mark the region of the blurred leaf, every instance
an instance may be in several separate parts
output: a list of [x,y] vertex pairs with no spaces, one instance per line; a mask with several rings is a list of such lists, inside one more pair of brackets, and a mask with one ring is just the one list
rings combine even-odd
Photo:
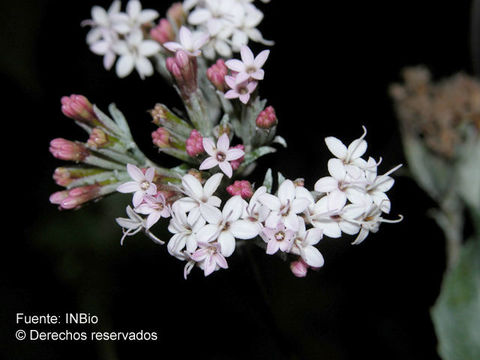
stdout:
[[433,198],[438,201],[442,198],[444,194],[448,189],[450,185],[450,181],[452,174],[452,170],[448,163],[431,153],[425,146],[420,139],[412,136],[404,136],[404,143],[405,151],[409,166],[410,171],[421,187]]
[[471,360],[480,359],[480,238],[476,237],[470,240],[463,246],[458,263],[451,271],[446,274],[440,294],[435,305],[432,310],[432,316],[439,342],[439,353],[444,360]]
[[244,160],[242,164],[242,168],[252,163],[258,159],[259,158],[265,155],[276,152],[276,149],[268,146],[263,146],[245,154]]
[[273,184],[273,180],[272,171],[271,169],[268,169],[265,175],[264,181],[262,185],[266,187],[268,192],[271,192]]
[[480,141],[477,136],[472,134],[458,151],[459,156],[457,168],[459,183],[457,187],[459,194],[465,202],[467,204],[478,212],[480,211]]

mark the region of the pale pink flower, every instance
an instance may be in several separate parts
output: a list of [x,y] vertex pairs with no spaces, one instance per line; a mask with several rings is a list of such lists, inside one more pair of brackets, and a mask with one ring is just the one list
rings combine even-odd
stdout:
[[220,268],[227,269],[228,267],[227,261],[220,251],[220,244],[216,243],[209,243],[199,242],[198,244],[200,248],[191,255],[191,259],[197,262],[204,271],[204,275],[207,276]]
[[311,228],[307,230],[303,218],[300,218],[300,224],[299,229],[294,240],[292,248],[290,252],[294,254],[299,255],[304,262],[310,266],[316,268],[322,267],[324,263],[324,259],[322,255],[318,249],[314,246],[322,239],[323,234],[321,229],[317,228]]
[[136,212],[144,215],[148,215],[147,219],[145,223],[145,228],[148,229],[160,220],[161,217],[166,218],[170,217],[170,212],[166,204],[165,196],[161,193],[159,193],[155,196],[148,195],[144,197],[144,202],[134,209]]
[[[244,156],[230,162],[231,165],[233,170],[237,170],[243,162],[244,160]],[[243,151],[245,150],[245,148],[243,144],[240,144],[233,146],[232,149],[239,149]]]
[[203,161],[199,168],[201,170],[207,170],[217,166],[230,178],[231,178],[233,174],[233,170],[230,161],[236,160],[240,158],[244,155],[244,151],[239,149],[230,148],[230,141],[228,135],[224,133],[224,134],[220,136],[215,147],[213,140],[206,138],[203,139],[203,146],[205,150],[209,156]]
[[225,62],[225,65],[231,70],[237,73],[237,81],[242,82],[246,81],[250,79],[255,80],[263,80],[264,76],[264,71],[262,68],[266,61],[269,55],[270,51],[268,50],[264,50],[255,57],[252,52],[247,45],[242,46],[240,51],[242,60],[235,59],[231,59]]
[[225,98],[229,99],[233,99],[238,98],[242,103],[247,104],[250,99],[250,95],[254,92],[258,84],[256,81],[238,81],[236,77],[226,76],[225,79],[226,84],[232,89],[228,90],[225,94]]
[[127,164],[127,171],[130,176],[133,180],[122,184],[117,188],[117,191],[123,193],[134,193],[133,198],[133,204],[136,208],[141,204],[144,199],[146,195],[157,195],[157,188],[153,181],[155,174],[155,170],[151,167],[147,169],[145,173],[140,169],[136,166],[131,164]]
[[262,232],[267,243],[267,248],[266,253],[270,255],[275,254],[279,250],[283,252],[289,252],[292,246],[295,235],[295,231],[286,228],[282,222],[279,222],[275,228],[263,228]]

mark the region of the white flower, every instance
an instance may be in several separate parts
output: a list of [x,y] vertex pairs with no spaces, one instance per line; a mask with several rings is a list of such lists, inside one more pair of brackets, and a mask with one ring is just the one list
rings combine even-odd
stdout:
[[162,193],[158,193],[156,196],[152,196],[148,195],[144,197],[144,203],[135,208],[136,212],[144,215],[148,215],[145,226],[148,229],[156,223],[158,222],[161,217],[166,218],[170,217],[170,212],[167,207],[164,195]]
[[192,175],[188,174],[182,177],[182,187],[180,190],[187,196],[176,201],[182,208],[184,212],[189,212],[188,218],[190,223],[194,223],[199,217],[211,208],[220,206],[221,202],[220,198],[213,195],[220,184],[223,174],[219,173],[213,175],[206,181],[204,186],[202,186],[199,180]]
[[150,9],[142,10],[142,6],[139,0],[130,0],[126,6],[126,13],[115,13],[112,17],[115,22],[114,26],[115,30],[121,34],[127,34],[133,30],[138,29],[144,24],[151,22],[159,16],[158,12],[154,10]]
[[242,61],[235,59],[231,59],[225,62],[225,64],[229,69],[234,71],[238,73],[236,76],[236,81],[241,82],[246,81],[250,79],[257,80],[263,80],[264,76],[264,71],[262,68],[268,57],[270,52],[269,50],[264,50],[255,57],[252,52],[248,46],[241,46],[241,55]]
[[204,270],[204,275],[207,276],[220,268],[227,269],[228,267],[227,261],[220,251],[220,245],[216,243],[207,243],[199,242],[200,249],[191,255],[191,257],[194,261],[198,262],[200,267]]
[[267,192],[266,186],[262,186],[258,188],[252,196],[242,215],[243,219],[250,222],[254,226],[257,228],[259,235],[263,227],[263,223],[269,215],[270,211],[266,206],[262,205],[259,201],[259,197]]
[[[367,131],[365,127],[363,127],[364,132],[360,138],[356,139],[347,147],[337,138],[333,137],[329,137],[325,138],[325,142],[328,148],[334,156],[343,161],[347,165],[357,165],[355,167],[365,168],[366,164],[366,161],[360,157],[367,151],[367,142],[363,139],[366,135]],[[355,177],[355,173],[358,173],[358,168],[356,170],[354,167],[352,176]]]
[[225,257],[229,257],[235,250],[235,238],[244,240],[253,238],[259,234],[258,226],[251,222],[240,219],[247,204],[241,197],[237,195],[231,198],[226,202],[222,211],[216,208],[211,208],[203,214],[208,223],[198,233],[198,240],[206,243],[217,240],[221,247],[221,252]]
[[121,1],[115,0],[111,5],[107,11],[99,6],[92,7],[91,13],[92,19],[83,21],[81,26],[92,26],[91,30],[87,33],[86,41],[92,52],[98,55],[103,55],[103,65],[108,71],[113,65],[117,56],[114,50],[115,43],[119,40],[118,35],[114,28],[115,23],[114,20],[115,15],[119,13],[121,4]]
[[270,255],[275,254],[279,250],[283,252],[289,252],[293,244],[293,240],[295,236],[296,232],[285,227],[284,222],[280,222],[273,228],[267,227],[263,228],[262,233],[264,239],[267,243],[267,248],[266,253]]
[[191,255],[197,248],[197,242],[196,237],[199,230],[205,226],[206,222],[201,216],[193,222],[187,218],[186,214],[181,207],[179,203],[175,203],[172,208],[172,217],[168,229],[173,235],[169,241],[167,247],[170,254],[183,260],[186,257],[183,251],[186,247],[186,251]]
[[203,161],[199,168],[201,170],[205,170],[210,169],[217,166],[230,178],[232,177],[233,171],[230,161],[236,160],[244,156],[244,151],[240,149],[234,148],[230,148],[230,141],[228,135],[224,133],[224,134],[220,136],[217,142],[216,147],[212,140],[208,138],[203,138],[203,146],[205,150],[209,156]]
[[163,44],[164,47],[173,52],[180,50],[187,52],[191,56],[197,56],[201,55],[200,47],[201,49],[208,40],[209,36],[208,34],[201,32],[192,33],[186,26],[182,26],[179,32],[179,43],[175,42],[167,42]]
[[160,51],[160,46],[156,41],[150,40],[144,40],[141,29],[135,29],[126,36],[125,40],[120,41],[115,44],[115,50],[120,56],[120,57],[116,65],[116,73],[121,78],[125,77],[130,74],[133,70],[135,68],[142,79],[153,74],[154,70],[152,65],[148,57],[152,56]]
[[310,193],[303,186],[296,187],[291,180],[285,180],[279,187],[277,196],[266,193],[259,196],[259,201],[270,209],[271,211],[264,225],[269,228],[276,229],[278,222],[283,222],[287,228],[296,231],[298,230],[299,223],[297,214],[302,213],[309,205],[313,203],[313,199]]
[[163,246],[164,242],[159,239],[148,230],[145,226],[145,220],[140,216],[136,213],[134,211],[130,206],[127,206],[126,211],[129,218],[116,218],[117,224],[121,226],[123,230],[123,235],[121,239],[121,243],[123,246],[123,242],[126,236],[132,236],[142,230],[145,230],[146,235],[152,239],[155,242]]
[[303,218],[300,218],[300,226],[293,243],[293,246],[290,252],[297,255],[300,255],[303,260],[310,266],[314,268],[318,268],[324,265],[324,259],[322,255],[318,249],[314,246],[321,240],[323,235],[321,229],[316,228],[312,228],[307,231]]
[[262,34],[257,28],[257,27],[263,19],[263,13],[259,10],[252,4],[244,4],[244,15],[241,22],[237,23],[236,27],[233,32],[232,39],[232,47],[233,51],[238,52],[242,46],[247,44],[250,39],[268,46],[274,45],[274,42],[269,40],[264,39]]
[[156,185],[153,182],[155,174],[154,168],[148,168],[144,174],[139,168],[131,164],[127,164],[127,171],[130,176],[133,180],[122,184],[117,188],[117,191],[123,193],[134,193],[132,202],[135,207],[137,207],[141,204],[144,199],[145,195],[156,195],[157,191]]

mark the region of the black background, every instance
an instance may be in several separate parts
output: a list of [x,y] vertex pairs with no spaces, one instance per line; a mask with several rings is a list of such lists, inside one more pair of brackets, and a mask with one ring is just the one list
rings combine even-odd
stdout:
[[[445,264],[443,235],[425,212],[435,204],[407,177],[400,176],[389,194],[392,200],[392,215],[403,214],[406,220],[396,225],[386,224],[359,246],[350,246],[351,238],[321,240],[320,248],[326,259],[325,267],[303,279],[293,277],[286,262],[264,255],[260,249],[252,249],[251,254],[238,253],[229,260],[230,269],[206,278],[196,269],[186,282],[183,278],[183,265],[145,237],[128,238],[124,247],[119,246],[120,231],[113,218],[123,215],[128,199],[108,199],[73,212],[60,212],[48,202],[49,194],[59,189],[50,178],[55,168],[64,164],[50,156],[47,145],[52,138],[84,139],[85,134],[61,114],[59,100],[62,95],[83,94],[103,109],[114,101],[129,119],[135,137],[148,156],[157,157],[148,134],[154,129],[147,112],[157,102],[181,106],[173,90],[157,75],[142,82],[136,73],[122,80],[103,69],[101,58],[89,52],[84,40],[87,31],[79,22],[90,17],[91,5],[110,6],[110,1],[29,1],[2,2],[0,6],[1,46],[1,82],[6,91],[2,96],[4,206],[1,284],[0,356],[6,359],[117,359],[170,358],[245,359],[439,359],[429,310],[438,294]],[[329,156],[322,138],[333,134],[348,143],[361,134],[361,124],[368,128],[369,155],[383,158],[383,171],[404,162],[397,122],[387,90],[390,83],[398,81],[401,67],[425,63],[438,78],[460,71],[471,72],[470,37],[470,0],[439,1],[338,2],[286,1],[274,0],[268,5],[259,4],[266,14],[261,29],[266,39],[275,39],[260,92],[276,110],[279,120],[279,134],[285,137],[290,147],[262,160],[252,179],[259,181],[269,166],[290,178],[304,177],[310,189],[318,178],[325,175]],[[71,328],[78,331],[156,331],[160,339],[155,342],[21,342],[14,339],[16,329],[42,328],[46,331],[64,331],[65,326],[15,325],[15,313],[33,314],[83,312],[99,316],[99,325]],[[155,8],[164,15],[169,1],[142,1],[145,8]]]

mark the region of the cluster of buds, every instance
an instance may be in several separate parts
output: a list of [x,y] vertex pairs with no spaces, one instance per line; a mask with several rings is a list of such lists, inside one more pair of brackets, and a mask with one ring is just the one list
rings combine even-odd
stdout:
[[[384,193],[394,185],[390,175],[397,167],[382,175],[377,175],[378,161],[361,159],[366,149],[365,134],[347,147],[340,140],[330,137],[326,139],[327,146],[336,157],[328,162],[329,177],[318,179],[313,192],[305,188],[303,179],[289,180],[278,174],[278,189],[272,190],[272,171],[268,169],[262,186],[256,186],[245,178],[254,170],[259,159],[276,151],[275,144],[286,146],[286,141],[275,133],[279,122],[274,108],[259,97],[258,84],[266,76],[263,67],[269,56],[269,50],[263,50],[256,57],[247,45],[249,39],[269,45],[256,28],[264,15],[250,1],[238,0],[212,1],[188,1],[174,4],[156,26],[152,22],[159,14],[152,10],[143,10],[138,0],[129,0],[125,14],[120,12],[120,3],[115,0],[108,11],[94,6],[91,20],[85,23],[93,27],[86,40],[94,52],[104,54],[108,65],[118,54],[117,73],[122,78],[135,67],[142,78],[155,72],[149,59],[155,59],[155,68],[178,92],[185,108],[183,112],[174,112],[162,104],[156,104],[150,113],[157,128],[151,132],[152,144],[160,151],[181,161],[176,167],[163,168],[144,155],[134,142],[126,119],[113,103],[109,109],[112,119],[81,96],[62,97],[62,111],[88,132],[88,140],[84,142],[56,139],[51,142],[51,152],[56,158],[77,162],[77,167],[62,167],[55,170],[54,178],[57,184],[67,188],[52,195],[50,201],[64,209],[77,208],[87,202],[114,192],[133,195],[131,205],[126,208],[127,217],[115,219],[123,229],[122,244],[125,238],[142,231],[158,244],[166,243],[169,254],[185,262],[185,278],[195,266],[201,268],[206,276],[220,269],[228,268],[227,260],[238,247],[249,243],[261,247],[267,255],[278,255],[290,261],[294,276],[305,276],[310,268],[318,270],[325,262],[317,246],[323,236],[340,237],[342,232],[351,235],[359,234],[353,244],[361,243],[370,232],[376,232],[382,222],[390,222],[380,215],[390,212],[390,201]],[[156,225],[166,224],[172,238],[164,241],[154,234]],[[241,60],[233,58],[233,52],[240,52]]]

